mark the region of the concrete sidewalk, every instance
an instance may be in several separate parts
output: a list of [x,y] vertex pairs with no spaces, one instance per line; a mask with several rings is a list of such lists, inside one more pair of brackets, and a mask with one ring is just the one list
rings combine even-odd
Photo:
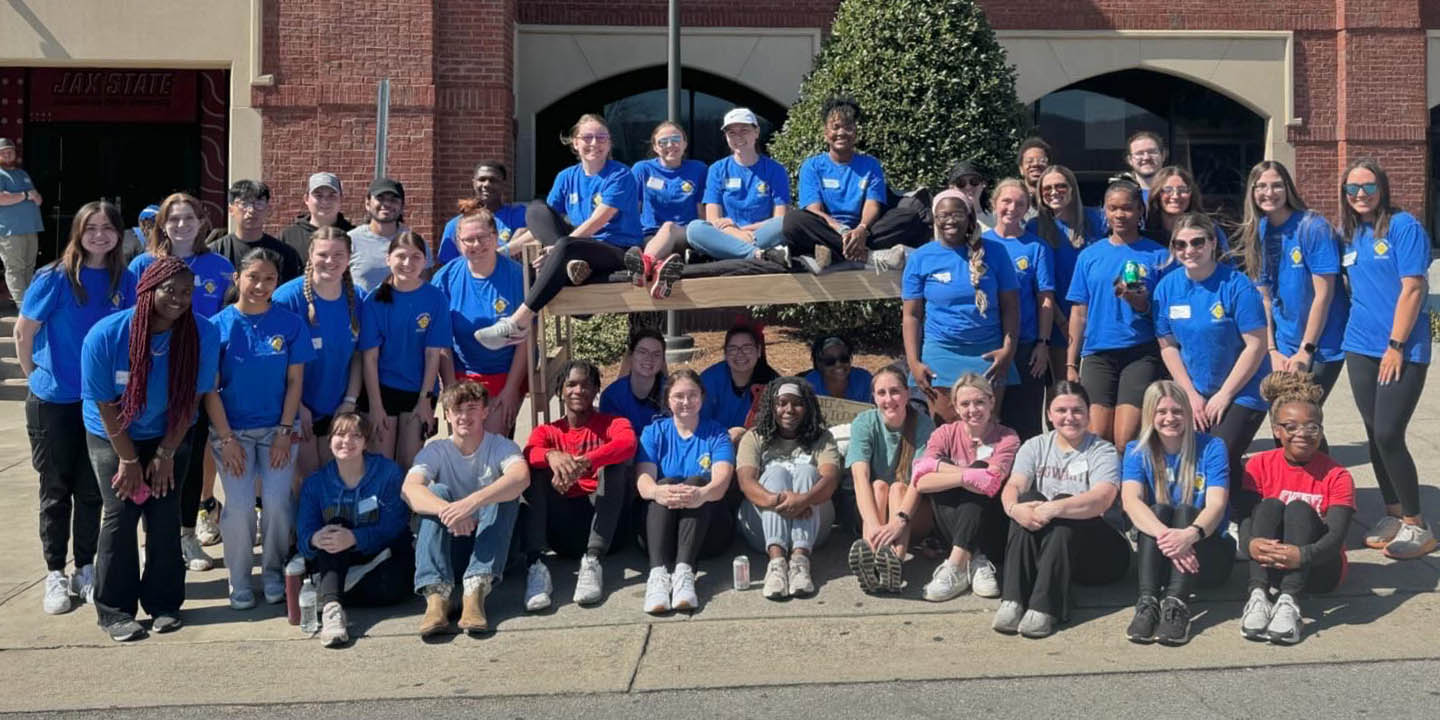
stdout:
[[[0,503],[13,520],[0,527],[0,676],[7,680],[0,711],[175,705],[548,694],[904,680],[1024,677],[1167,669],[1378,661],[1440,658],[1440,555],[1401,564],[1365,548],[1350,551],[1350,574],[1337,593],[1303,603],[1310,622],[1304,642],[1291,648],[1247,643],[1237,626],[1244,590],[1243,568],[1237,568],[1223,590],[1205,593],[1196,604],[1195,638],[1182,649],[1132,645],[1122,637],[1135,599],[1134,571],[1120,584],[1081,591],[1075,620],[1047,641],[1000,636],[988,628],[996,602],[967,595],[946,604],[924,603],[918,595],[934,564],[923,559],[907,563],[903,597],[866,597],[844,570],[844,551],[851,539],[837,536],[816,556],[817,597],[778,603],[730,589],[730,555],[702,564],[698,588],[704,608],[692,616],[650,617],[640,611],[645,560],[633,547],[606,560],[607,600],[597,608],[581,609],[569,602],[576,572],[573,563],[551,563],[560,608],[533,616],[520,612],[523,577],[507,577],[488,605],[497,633],[482,640],[453,635],[428,644],[414,636],[422,605],[351,613],[353,647],[329,652],[285,622],[281,605],[235,613],[227,607],[224,569],[189,574],[184,630],[126,645],[113,644],[96,625],[93,609],[84,605],[65,616],[47,616],[40,611],[43,570],[36,531],[36,495],[21,402],[0,402]],[[1342,379],[1328,405],[1327,429],[1335,456],[1355,472],[1360,513],[1350,538],[1351,548],[1383,512],[1346,379]],[[1440,391],[1432,382],[1411,425],[1410,443],[1425,482],[1440,465],[1440,449],[1433,430],[1440,419]],[[1428,486],[1422,490],[1426,508],[1440,514],[1440,492]],[[763,573],[763,560],[751,553],[754,574]],[[58,682],[79,676],[86,682]]]

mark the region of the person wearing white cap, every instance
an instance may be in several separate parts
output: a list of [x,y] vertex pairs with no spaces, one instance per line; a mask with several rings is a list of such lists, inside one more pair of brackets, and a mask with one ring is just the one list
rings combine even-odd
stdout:
[[280,240],[294,249],[301,258],[309,258],[310,237],[320,228],[333,226],[347,233],[354,228],[353,223],[346,218],[340,210],[343,196],[342,184],[337,175],[327,172],[316,172],[309,177],[304,202],[306,210],[296,216],[294,223],[281,232]]
[[20,167],[17,146],[7,138],[0,138],[0,260],[4,266],[5,279],[11,298],[19,306],[33,275],[36,256],[38,252],[38,235],[44,227],[39,208],[43,201],[28,173]]
[[737,447],[736,472],[745,501],[739,508],[738,526],[748,545],[769,555],[762,594],[770,600],[811,596],[815,591],[810,566],[810,553],[827,539],[836,514],[830,497],[839,484],[843,462],[836,443],[826,426],[814,391],[804,379],[791,376],[771,380],[761,397],[754,427],[746,432]]
[[747,108],[735,108],[724,114],[722,131],[732,154],[712,164],[709,169],[703,198],[704,218],[691,222],[687,228],[687,243],[692,248],[716,259],[764,259],[789,267],[789,255],[782,232],[783,218],[791,199],[788,173],[782,165],[770,157],[759,153],[757,146],[760,130],[757,116]]

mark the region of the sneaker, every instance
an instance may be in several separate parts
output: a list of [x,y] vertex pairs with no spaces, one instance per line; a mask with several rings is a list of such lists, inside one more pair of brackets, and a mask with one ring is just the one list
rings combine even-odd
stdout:
[[1160,605],[1154,596],[1142,596],[1137,603],[1134,616],[1126,631],[1126,637],[1132,642],[1146,644],[1154,642],[1160,619]]
[[1055,620],[1052,615],[1033,609],[1026,611],[1018,626],[1018,633],[1027,638],[1037,639],[1047,637],[1053,633]]
[[457,625],[461,631],[473,636],[485,633],[489,630],[488,621],[485,612],[485,601],[490,591],[492,582],[489,575],[479,575],[463,578],[462,612]]
[[528,568],[525,589],[524,607],[526,611],[533,612],[548,608],[552,603],[551,595],[553,591],[552,579],[549,571],[542,561],[538,559]]
[[320,632],[320,639],[324,647],[337,647],[349,641],[346,613],[339,602],[332,601],[326,603],[322,611],[322,628]]
[[630,283],[636,287],[644,287],[652,277],[654,266],[654,259],[647,255],[638,247],[631,247],[626,252],[623,258],[623,263],[630,276]]
[[1186,644],[1190,638],[1191,618],[1191,613],[1186,602],[1176,597],[1171,596],[1164,598],[1160,605],[1160,620],[1155,639],[1160,643],[1167,646],[1180,646]]
[[1242,623],[1241,627],[1242,635],[1248,639],[1263,641],[1267,639],[1266,632],[1273,614],[1273,608],[1264,589],[1258,588],[1252,590],[1242,613]]
[[866,268],[879,273],[903,270],[908,254],[909,248],[903,245],[897,245],[890,248],[871,252],[865,263]]
[[1293,645],[1300,641],[1304,623],[1301,611],[1292,596],[1286,593],[1281,593],[1277,599],[1272,616],[1266,630],[1266,634],[1271,643]]
[[197,572],[210,570],[214,564],[214,559],[205,552],[201,543],[194,530],[183,530],[180,539],[182,555],[188,569]]
[[221,537],[218,522],[221,510],[221,502],[214,498],[210,498],[204,502],[198,514],[195,534],[202,546],[212,546],[220,543]]
[[762,251],[760,258],[765,261],[776,264],[787,270],[790,268],[791,259],[788,246],[780,245]]
[[95,569],[93,564],[88,564],[81,567],[70,576],[69,582],[70,586],[69,591],[71,595],[82,599],[88,604],[94,604]]
[[252,537],[252,543],[253,547],[263,547],[264,538],[263,517],[263,509],[257,506],[255,512],[255,516],[256,522],[255,531]]
[[698,598],[695,591],[695,572],[688,564],[677,563],[672,579],[672,589],[671,608],[678,611],[683,610],[694,610],[698,608]]
[[822,245],[818,245],[814,248],[813,255],[807,256],[803,255],[795,258],[806,270],[813,274],[817,275],[823,273],[830,265],[832,261],[832,251],[827,247]]
[[812,579],[810,557],[804,554],[796,553],[790,557],[788,572],[788,584],[790,595],[794,597],[809,597],[815,593],[815,587]]
[[653,567],[650,572],[646,585],[643,608],[644,612],[651,614],[661,614],[671,610],[672,587],[670,574],[662,567]]
[[685,265],[684,261],[679,254],[672,254],[660,261],[654,270],[653,281],[650,291],[651,297],[655,299],[664,299],[669,298],[676,284],[680,281]]
[[1437,546],[1437,541],[1428,525],[1414,525],[1403,523],[1391,542],[1385,546],[1385,555],[1391,558],[1404,560],[1418,558],[1428,554],[1435,550]]
[[933,572],[931,580],[923,587],[923,596],[925,600],[933,602],[941,602],[953,599],[969,589],[970,584],[968,568],[962,569],[947,560],[938,564]]
[[132,619],[128,619],[113,623],[105,627],[105,631],[114,642],[128,642],[142,638],[146,635],[146,631],[139,623]]
[[1001,595],[1001,591],[995,566],[982,554],[975,554],[970,563],[970,586],[974,595],[984,598],[997,598]]
[[870,594],[875,594],[881,590],[881,584],[877,571],[876,555],[864,539],[858,539],[851,545],[847,561],[850,572],[856,577],[863,592]]
[[45,613],[55,615],[61,614],[71,611],[72,605],[69,581],[62,571],[50,571],[45,578],[45,589],[42,606]]
[[1024,608],[1016,601],[1002,601],[994,617],[992,629],[1003,634],[1013,634],[1017,632],[1025,612]]
[[900,559],[888,545],[879,549],[876,553],[877,572],[883,589],[892,593],[899,593],[902,587],[902,564]]
[[789,573],[787,559],[783,557],[769,559],[767,566],[762,592],[762,596],[767,599],[776,600],[783,599],[789,595]]
[[273,605],[286,602],[286,592],[283,575],[276,573],[265,572],[262,577],[263,594],[266,602]]
[[600,558],[586,554],[581,559],[573,599],[576,604],[583,605],[591,605],[599,603],[603,598],[603,573]]
[[162,634],[173,632],[181,628],[183,623],[177,614],[162,613],[153,617],[152,622],[152,628],[155,633]]
[[242,589],[232,591],[229,597],[229,604],[232,609],[237,610],[248,610],[256,607],[256,600],[253,591],[249,589]]
[[585,260],[569,260],[566,265],[566,274],[572,285],[578,286],[583,284],[590,276],[592,271],[590,265]]
[[519,344],[525,341],[528,335],[528,328],[518,328],[512,317],[507,316],[488,326],[474,332],[475,339],[485,348],[491,350],[500,350],[506,347]]
[[1385,549],[1390,542],[1394,540],[1404,524],[1400,518],[1393,516],[1386,515],[1378,522],[1365,537],[1364,541],[1366,546],[1375,549]]

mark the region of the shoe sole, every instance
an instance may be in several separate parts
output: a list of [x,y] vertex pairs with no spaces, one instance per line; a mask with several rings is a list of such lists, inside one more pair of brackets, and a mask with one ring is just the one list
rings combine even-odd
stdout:
[[624,254],[623,263],[626,269],[630,274],[630,283],[636,287],[644,287],[648,279],[645,267],[643,252],[638,249],[633,247]]
[[1127,633],[1127,640],[1136,644],[1147,645],[1155,643],[1157,640],[1154,636],[1146,637],[1140,637]]
[[651,606],[644,609],[647,614],[656,615],[661,615],[671,611],[672,608],[665,606]]
[[964,593],[964,591],[959,591],[943,596],[933,596],[929,593],[925,593],[922,595],[923,599],[929,602],[945,602],[958,597]]
[[183,623],[179,622],[174,623],[162,626],[153,626],[154,632],[158,634],[168,634],[177,631],[183,627]]
[[448,632],[449,628],[448,624],[432,628],[421,628],[418,634],[422,639],[434,637]]
[[970,589],[973,594],[978,597],[990,599],[999,598],[1002,594],[1001,590],[997,587],[994,591],[989,591],[983,592],[976,590],[974,583],[972,582]]
[[1432,553],[1440,542],[1433,540],[1419,547],[1415,552],[1403,554],[1397,553],[1392,553],[1388,546],[1385,547],[1385,555],[1391,559],[1405,560],[1416,559]]
[[1157,637],[1155,642],[1168,647],[1178,647],[1187,644],[1190,639],[1188,627],[1186,633],[1183,637],[1175,638]]
[[1268,633],[1267,631],[1266,638],[1271,644],[1284,645],[1294,645],[1299,643],[1301,638],[1297,635],[1288,633],[1283,635]]
[[603,600],[603,595],[598,597],[588,598],[572,598],[573,602],[578,605],[588,607],[600,604]]
[[566,274],[572,285],[582,285],[590,277],[592,270],[587,262],[576,260],[571,260],[566,267]]
[[1389,540],[1383,540],[1367,538],[1364,540],[1364,544],[1371,549],[1385,550],[1393,539],[1393,537]]
[[187,563],[188,570],[198,572],[207,571],[213,569],[213,561],[209,562],[206,562],[202,560],[192,560]]
[[864,540],[857,540],[851,547],[847,560],[850,571],[857,579],[863,592],[870,594],[875,594],[879,592],[881,585],[876,569],[876,557],[874,552]]
[[343,646],[350,641],[347,635],[334,638],[322,639],[322,646],[328,648],[338,648]]
[[899,593],[902,587],[902,562],[889,547],[883,547],[875,553],[877,570],[877,574],[884,589],[893,593]]
[[553,603],[548,599],[542,604],[538,604],[529,602],[525,603],[525,608],[527,612],[538,612],[549,608]]
[[684,262],[676,253],[664,259],[655,270],[655,279],[650,291],[651,297],[655,299],[666,299],[670,297],[675,286],[681,278],[684,267]]
[[1020,636],[1030,639],[1042,639],[1050,636],[1054,634],[1054,630],[1052,629],[1043,633],[1022,631],[1017,631]]

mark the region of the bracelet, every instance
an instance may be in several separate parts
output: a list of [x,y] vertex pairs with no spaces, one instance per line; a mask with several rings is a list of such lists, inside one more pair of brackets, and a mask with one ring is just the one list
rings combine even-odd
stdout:
[[898,517],[908,525],[911,521],[911,517],[906,512],[902,511],[897,511],[896,516]]
[[277,425],[274,430],[277,436],[284,437],[289,437],[293,432],[293,428],[289,425]]
[[1079,369],[1079,365],[1074,363],[1067,363],[1065,368],[1073,368],[1078,370]]
[[218,438],[218,440],[222,447],[226,445],[235,441],[236,437],[234,433],[232,432]]
[[176,450],[172,448],[167,448],[163,446],[159,446],[156,450],[155,455],[158,459],[173,460],[175,456]]
[[355,405],[359,399],[355,396],[351,396],[347,395],[342,398],[342,404],[349,403],[347,404]]
[[1204,540],[1207,536],[1207,534],[1203,527],[1196,523],[1192,523],[1189,527],[1194,529],[1198,531],[1199,536],[1199,540]]
[[138,457],[134,458],[119,458],[119,463],[122,465],[137,465],[141,463]]

